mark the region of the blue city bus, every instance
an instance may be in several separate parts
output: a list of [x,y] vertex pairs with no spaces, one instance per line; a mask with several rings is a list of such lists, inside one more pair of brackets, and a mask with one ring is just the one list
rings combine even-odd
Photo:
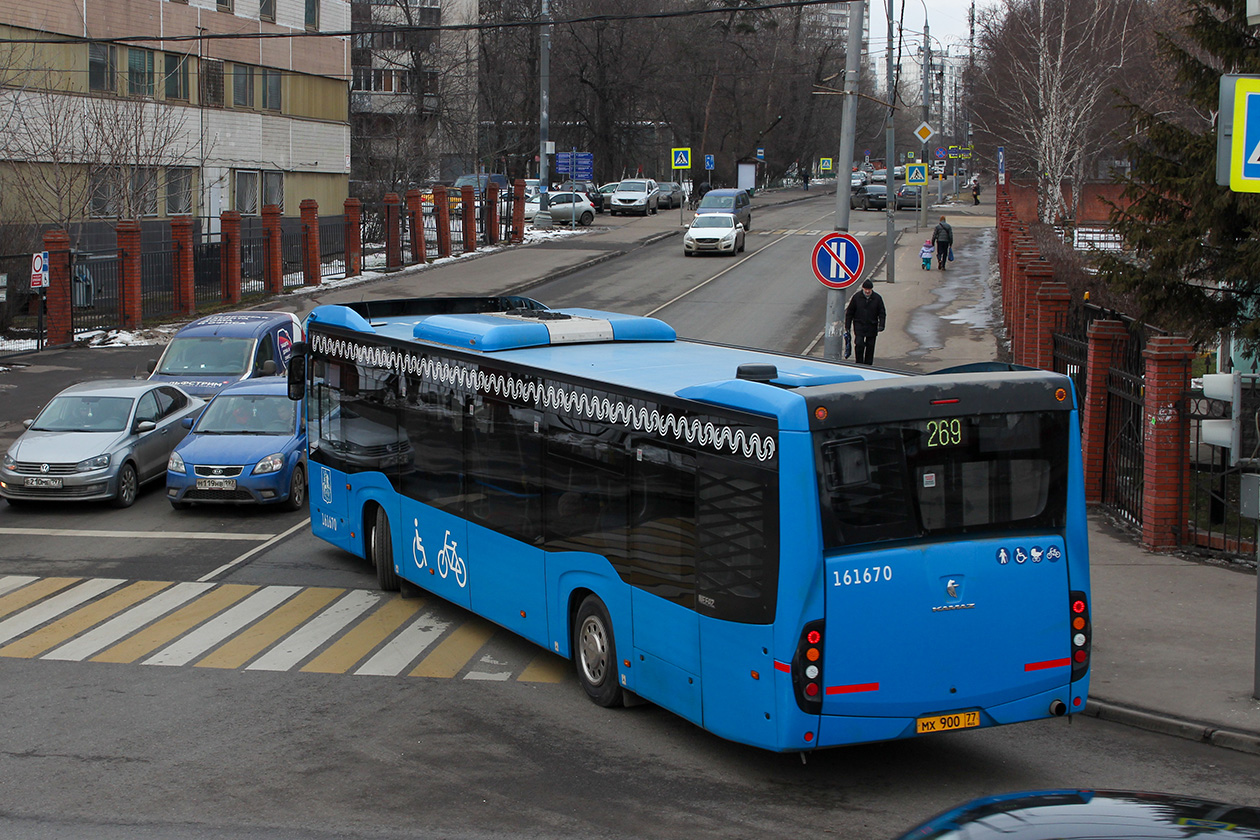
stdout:
[[383,590],[408,581],[574,661],[578,681],[595,704],[609,707],[642,697],[724,738],[775,751],[796,751],[1034,720],[1081,712],[1087,699],[1091,642],[1087,537],[1078,415],[1071,382],[1059,374],[1023,369],[912,375],[761,350],[681,339],[658,319],[575,308],[553,310],[527,298],[427,298],[322,306],[312,311],[290,380],[290,397],[307,397],[312,533],[374,564]]

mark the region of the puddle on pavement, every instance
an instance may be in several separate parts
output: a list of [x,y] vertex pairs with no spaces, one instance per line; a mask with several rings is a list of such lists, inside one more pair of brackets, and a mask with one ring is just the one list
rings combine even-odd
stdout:
[[989,272],[994,249],[995,231],[991,228],[981,230],[964,245],[955,248],[955,259],[946,271],[935,274],[939,284],[932,292],[936,300],[915,310],[910,317],[907,332],[919,345],[906,355],[912,357],[925,356],[944,347],[944,332],[947,324],[988,332],[995,330],[995,294],[989,283]]

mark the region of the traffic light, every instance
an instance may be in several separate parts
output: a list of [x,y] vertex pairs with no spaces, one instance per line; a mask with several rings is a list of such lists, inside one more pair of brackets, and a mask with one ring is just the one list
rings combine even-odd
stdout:
[[1241,446],[1242,397],[1241,373],[1236,370],[1231,373],[1217,374],[1204,374],[1203,379],[1203,396],[1230,403],[1230,419],[1201,420],[1200,442],[1229,449],[1229,466],[1235,466],[1239,461]]

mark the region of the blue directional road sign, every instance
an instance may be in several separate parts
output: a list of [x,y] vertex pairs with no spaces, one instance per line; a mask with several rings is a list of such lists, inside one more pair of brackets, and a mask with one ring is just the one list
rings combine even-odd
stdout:
[[712,171],[715,167],[715,159],[714,155],[710,154],[705,154],[705,169]]
[[832,232],[821,237],[814,248],[812,258],[812,266],[815,276],[823,285],[833,289],[843,289],[858,282],[864,268],[864,251],[858,239],[850,234],[841,232]]
[[1235,83],[1233,110],[1234,116],[1229,185],[1231,190],[1242,192],[1260,192],[1260,79],[1240,76]]
[[562,152],[555,155],[555,170],[557,174],[566,174],[576,180],[593,180],[593,153],[587,152]]
[[756,152],[756,159],[760,161],[765,161],[765,147],[757,147]]

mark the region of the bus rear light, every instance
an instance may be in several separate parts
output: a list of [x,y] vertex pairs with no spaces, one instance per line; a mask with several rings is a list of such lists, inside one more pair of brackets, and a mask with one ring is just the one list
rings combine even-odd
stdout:
[[822,664],[823,621],[809,622],[804,628],[790,667],[795,695],[799,707],[804,711],[811,714],[820,714],[822,710],[822,692],[820,687],[823,679]]
[[1074,590],[1069,596],[1072,634],[1070,638],[1072,667],[1071,676],[1072,681],[1080,680],[1088,673],[1091,647],[1092,629],[1089,614],[1086,593]]

